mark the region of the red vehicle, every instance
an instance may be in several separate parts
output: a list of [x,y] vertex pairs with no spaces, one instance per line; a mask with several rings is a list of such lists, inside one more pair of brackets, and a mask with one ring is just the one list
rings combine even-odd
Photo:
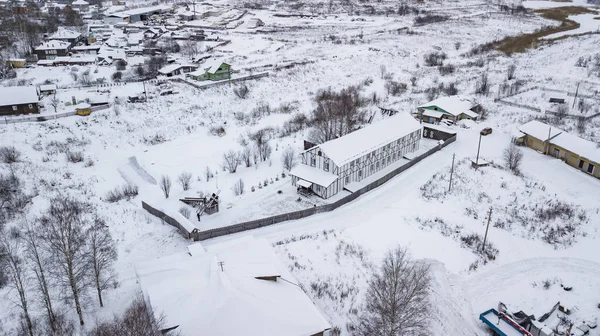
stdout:
[[480,134],[484,136],[488,135],[492,133],[492,128],[488,127],[485,128],[480,131]]

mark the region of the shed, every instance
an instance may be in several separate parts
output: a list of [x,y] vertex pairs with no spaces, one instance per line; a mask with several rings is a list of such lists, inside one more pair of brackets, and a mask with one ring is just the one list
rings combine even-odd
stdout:
[[57,88],[56,84],[46,84],[44,85],[40,85],[39,89],[41,94],[45,94],[48,95],[56,93]]
[[81,103],[75,106],[75,108],[76,114],[80,116],[87,116],[91,114],[91,105],[87,103]]
[[10,59],[8,60],[7,61],[7,65],[13,68],[21,68],[25,67],[26,63],[27,63],[26,59]]
[[0,87],[0,115],[13,115],[35,113],[39,113],[39,100],[37,88],[32,86],[27,86],[25,87]]

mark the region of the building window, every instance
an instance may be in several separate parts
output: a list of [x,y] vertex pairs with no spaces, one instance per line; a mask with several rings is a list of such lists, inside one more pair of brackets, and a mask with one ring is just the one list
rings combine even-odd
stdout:
[[584,163],[584,162],[585,161],[581,160],[579,162],[578,168],[579,166],[579,169],[583,169]]
[[17,111],[17,109],[18,109],[16,105],[14,106],[12,106],[13,111]]
[[396,161],[397,154],[395,152],[393,155],[393,160]]
[[554,148],[553,152],[553,156],[557,158],[558,158],[560,153],[559,149]]
[[318,151],[318,156],[322,156],[322,151]]
[[372,173],[375,169],[375,168],[374,164],[371,164],[371,167],[370,168]]
[[358,172],[358,177],[359,179],[362,178],[363,174],[363,172],[364,171],[360,170]]
[[593,174],[595,166],[592,164],[588,164],[588,167],[587,172],[591,174]]
[[350,176],[346,176],[345,179],[345,184],[349,184],[350,182]]
[[33,105],[32,104],[28,104],[28,108],[31,109],[33,108]]
[[329,171],[329,162],[327,161],[325,161],[323,165],[324,169],[324,171]]
[[380,163],[378,160],[376,163],[376,168],[378,171],[380,167]]
[[387,164],[389,165],[391,162],[391,158],[389,155],[387,159]]
[[311,166],[315,167],[316,165],[316,159],[317,158],[313,157],[311,159]]

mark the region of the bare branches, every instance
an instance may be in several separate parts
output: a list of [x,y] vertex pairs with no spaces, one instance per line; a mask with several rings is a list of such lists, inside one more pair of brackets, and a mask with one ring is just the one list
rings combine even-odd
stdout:
[[319,144],[336,138],[352,132],[358,128],[365,120],[365,113],[360,108],[362,101],[359,95],[358,89],[354,87],[350,87],[337,92],[335,92],[330,89],[320,92],[315,99],[317,107],[312,113],[312,123],[313,129],[310,135],[311,141]]
[[240,163],[240,159],[238,153],[232,150],[229,150],[229,151],[223,154],[223,162],[222,164],[224,169],[225,169],[231,173],[235,173]]
[[68,197],[60,196],[51,199],[49,208],[40,220],[45,248],[49,255],[49,271],[66,296],[73,301],[79,320],[80,325],[84,325],[81,297],[89,285],[88,279],[89,271],[87,263],[86,229],[89,225],[88,213],[90,212],[90,206]]
[[89,250],[87,263],[93,274],[93,281],[96,288],[100,306],[103,307],[102,291],[106,289],[115,282],[116,275],[113,268],[113,264],[117,257],[117,253],[115,244],[105,223],[101,219],[96,218],[93,224],[88,228],[87,233]]
[[294,148],[290,147],[288,147],[283,151],[282,158],[282,162],[284,169],[288,170],[289,172],[297,163],[297,154]]
[[392,336],[425,334],[427,330],[428,306],[428,293],[430,285],[429,267],[411,260],[406,250],[398,246],[387,253],[383,260],[380,270],[372,275],[365,299],[365,304],[357,326],[357,335],[387,335]]
[[235,183],[233,188],[232,189],[234,193],[234,195],[238,196],[243,194],[245,190],[244,187],[245,187],[244,182],[240,177]]
[[239,154],[240,160],[244,163],[246,167],[250,167],[252,163],[252,149],[247,145],[245,145]]
[[503,158],[507,166],[507,168],[516,173],[520,172],[519,171],[519,167],[521,163],[523,156],[521,149],[517,147],[513,140],[509,145],[503,152]]
[[164,194],[165,198],[169,198],[171,188],[172,184],[170,177],[167,175],[163,175],[161,178],[160,183],[159,185]]
[[112,321],[98,324],[87,336],[110,336],[117,335],[140,336],[158,336],[169,335],[169,333],[162,333],[163,325],[163,318],[157,318],[151,306],[144,301],[143,297],[138,296],[131,304],[124,313],[122,317],[115,316]]
[[188,172],[182,172],[178,177],[178,181],[184,191],[185,191],[189,190],[191,183],[192,177],[192,173]]

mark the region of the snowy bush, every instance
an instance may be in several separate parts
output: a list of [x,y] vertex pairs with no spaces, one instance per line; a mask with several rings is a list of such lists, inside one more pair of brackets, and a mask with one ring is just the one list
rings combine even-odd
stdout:
[[438,67],[438,69],[441,75],[444,76],[452,74],[456,71],[456,67],[454,65],[450,64],[445,64],[447,65],[442,65]]
[[240,177],[235,183],[232,189],[234,193],[234,195],[238,196],[243,194],[244,192],[244,182]]
[[179,210],[179,214],[180,212],[185,218],[190,219],[190,216],[192,212],[189,206],[183,205],[185,206],[181,206]]
[[394,96],[398,96],[403,94],[407,89],[407,85],[406,83],[402,83],[391,80],[385,82],[385,88],[390,95]]
[[3,146],[1,147],[0,148],[0,160],[4,163],[10,164],[15,163],[19,161],[21,156],[21,152],[17,150],[15,146]]
[[444,61],[447,57],[446,53],[440,52],[433,52],[429,53],[424,56],[425,65],[428,66],[442,66]]
[[67,159],[69,162],[76,163],[82,162],[84,161],[84,157],[83,152],[79,151],[67,151],[66,154]]
[[108,192],[105,198],[106,202],[112,203],[117,202],[123,199],[129,199],[134,197],[138,195],[139,190],[138,186],[130,184],[126,184],[116,188]]
[[240,157],[235,151],[231,150],[223,154],[223,159],[222,164],[223,168],[233,174],[234,173],[236,172],[238,167],[240,163],[241,162]]
[[238,98],[243,99],[247,98],[250,91],[249,87],[245,84],[241,84],[241,85],[235,87],[233,90],[234,93]]
[[184,191],[185,191],[189,190],[192,178],[192,173],[188,172],[182,172],[178,177],[178,181]]
[[170,177],[166,175],[163,175],[161,178],[159,186],[163,193],[165,197],[165,198],[169,198],[171,187],[172,184],[171,181]]
[[289,172],[297,163],[297,155],[295,149],[291,147],[287,147],[284,151],[282,155],[282,162],[284,169],[288,170]]
[[503,158],[508,169],[518,174],[520,164],[522,160],[523,156],[522,150],[516,145],[513,140],[503,152]]

